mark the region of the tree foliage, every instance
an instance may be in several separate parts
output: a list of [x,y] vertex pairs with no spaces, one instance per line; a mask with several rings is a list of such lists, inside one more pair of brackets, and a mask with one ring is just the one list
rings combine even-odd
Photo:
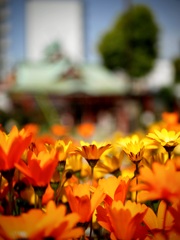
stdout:
[[175,71],[175,80],[174,78],[175,83],[180,83],[180,58],[175,58],[177,59],[174,59],[173,63]]
[[105,66],[112,70],[117,70],[122,69],[127,72],[130,76],[135,77],[139,77],[144,75],[148,73],[152,68],[155,60],[157,56],[157,43],[158,33],[159,29],[152,13],[149,8],[143,5],[136,5],[128,9],[124,14],[119,16],[114,24],[111,29],[102,36],[98,45],[98,50]]

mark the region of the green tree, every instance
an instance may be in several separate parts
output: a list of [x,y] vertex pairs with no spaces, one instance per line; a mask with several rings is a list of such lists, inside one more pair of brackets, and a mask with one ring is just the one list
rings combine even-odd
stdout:
[[157,48],[157,43],[158,33],[159,29],[152,13],[148,7],[143,5],[136,5],[128,9],[124,14],[119,16],[114,24],[111,29],[102,36],[98,44],[98,51],[103,60],[103,64],[108,68],[112,70],[117,70],[122,69],[126,72],[132,77],[138,77],[142,76],[146,74],[152,69],[153,65],[158,53]]
[[176,83],[180,83],[180,58],[177,58],[173,60],[173,63],[175,71],[175,77],[174,82]]

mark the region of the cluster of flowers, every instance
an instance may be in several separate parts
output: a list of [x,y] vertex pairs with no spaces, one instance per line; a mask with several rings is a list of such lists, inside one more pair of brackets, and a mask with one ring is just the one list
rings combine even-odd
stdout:
[[[0,239],[28,239],[32,240],[43,239],[86,239],[151,240],[180,240],[180,234],[180,128],[179,117],[177,113],[164,113],[161,122],[155,123],[146,130],[125,136],[121,133],[115,133],[103,143],[93,141],[85,142],[72,137],[63,126],[54,126],[53,133],[40,134],[38,126],[29,124],[20,129],[15,126],[7,133],[2,129],[0,133]],[[93,125],[86,124],[78,130],[87,137],[92,133]]]

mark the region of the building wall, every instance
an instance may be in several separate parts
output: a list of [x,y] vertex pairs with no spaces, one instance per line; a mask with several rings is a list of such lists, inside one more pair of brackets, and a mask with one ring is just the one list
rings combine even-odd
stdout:
[[83,16],[83,1],[81,0],[9,0],[9,8],[10,12],[9,21],[11,28],[9,34],[9,39],[11,40],[10,47],[10,62],[11,66],[15,66],[18,63],[24,60],[38,60],[43,58],[43,51],[46,46],[54,42],[59,42],[64,52],[73,60],[82,61],[84,57],[84,36],[83,31],[84,27]]
[[26,6],[26,19],[25,17],[26,25],[25,33],[26,39],[25,41],[26,45],[26,55],[27,59],[38,60],[42,58],[44,49],[50,44],[54,42],[58,42],[63,51],[66,56],[75,61],[82,61],[84,56],[83,29],[83,11],[81,2],[77,0],[54,1],[50,0],[37,0],[35,1],[27,1]]

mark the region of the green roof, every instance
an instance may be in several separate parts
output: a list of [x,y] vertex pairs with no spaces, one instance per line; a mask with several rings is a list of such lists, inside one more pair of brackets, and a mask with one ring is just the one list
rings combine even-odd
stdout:
[[[119,76],[112,72],[108,70],[100,64],[85,64],[73,65],[65,59],[63,59],[53,63],[44,62],[32,63],[25,63],[19,64],[16,70],[16,82],[14,86],[10,89],[10,92],[15,93],[41,93],[63,95],[82,93],[89,95],[95,96],[106,95],[122,95],[126,94],[129,90],[129,85],[127,80],[125,77]],[[75,70],[76,68],[80,74],[79,78],[74,78],[70,76],[63,78],[63,74],[67,72],[72,66]]]

